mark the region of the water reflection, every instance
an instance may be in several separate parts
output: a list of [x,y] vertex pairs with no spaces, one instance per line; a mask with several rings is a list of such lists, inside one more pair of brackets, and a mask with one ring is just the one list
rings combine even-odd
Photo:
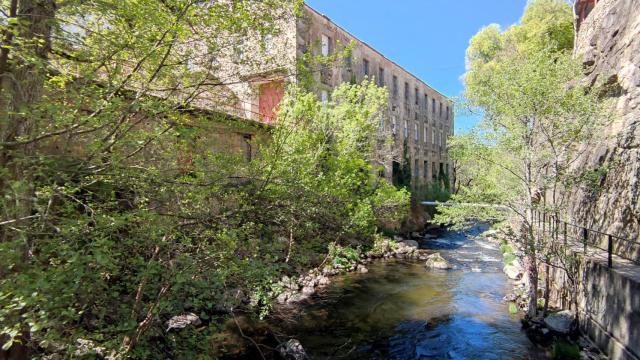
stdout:
[[421,263],[396,262],[371,264],[368,274],[348,274],[338,279],[328,288],[318,294],[310,305],[298,310],[297,314],[289,314],[291,321],[278,324],[283,332],[299,339],[312,359],[331,359],[336,358],[365,359],[538,359],[544,356],[530,344],[521,330],[518,317],[509,314],[507,306],[502,300],[509,287],[507,279],[500,271],[500,254],[496,245],[481,239],[470,239],[458,233],[444,233],[439,239],[425,242],[425,246],[437,248],[443,256],[456,265],[457,269],[452,271],[427,271]]

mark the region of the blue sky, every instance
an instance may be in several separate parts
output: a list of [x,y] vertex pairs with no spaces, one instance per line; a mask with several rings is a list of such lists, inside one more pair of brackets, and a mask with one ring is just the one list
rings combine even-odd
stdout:
[[[492,23],[500,24],[504,28],[519,21],[527,0],[339,0],[306,0],[306,3],[327,16],[360,39],[366,42],[447,96],[456,97],[464,89],[460,77],[465,71],[464,58],[469,39],[482,27]],[[455,129],[457,133],[470,129],[479,118],[457,113]]]

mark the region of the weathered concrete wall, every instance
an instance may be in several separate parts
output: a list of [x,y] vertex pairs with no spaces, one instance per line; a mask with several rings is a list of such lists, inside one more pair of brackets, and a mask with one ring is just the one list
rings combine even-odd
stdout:
[[[593,9],[581,24],[577,37],[575,52],[578,57],[582,59],[585,69],[586,81],[596,89],[602,87],[605,91],[601,94],[610,101],[615,113],[615,120],[606,130],[603,141],[587,151],[586,157],[579,166],[585,169],[596,169],[600,167],[607,169],[606,174],[601,180],[601,191],[594,193],[588,189],[578,190],[572,198],[571,212],[575,221],[602,231],[638,241],[640,230],[640,31],[640,0],[599,0]],[[640,260],[640,246],[622,242],[616,242],[615,252]]]
[[[613,269],[609,269],[604,257],[588,257],[586,262],[581,254],[577,254],[580,264],[578,273],[579,285],[577,293],[578,315],[581,331],[592,339],[601,350],[608,354],[611,359],[615,360],[640,359],[640,272],[631,264],[620,261],[615,264]],[[551,300],[553,305],[562,308],[576,310],[571,299],[574,291],[564,270],[557,268],[552,268],[551,274],[552,284]]]

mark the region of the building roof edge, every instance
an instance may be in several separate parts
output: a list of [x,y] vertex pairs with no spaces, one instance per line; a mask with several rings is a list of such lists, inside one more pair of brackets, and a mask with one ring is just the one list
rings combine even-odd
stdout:
[[304,2],[304,7],[318,15],[323,17],[329,21],[338,28],[346,33],[367,47],[375,52],[382,57],[410,75],[427,87],[450,101],[453,102],[450,97],[437,90],[426,82],[415,75],[393,60],[389,58],[373,47],[366,42],[362,40],[332,20],[326,15],[321,13],[312,7],[305,3]]

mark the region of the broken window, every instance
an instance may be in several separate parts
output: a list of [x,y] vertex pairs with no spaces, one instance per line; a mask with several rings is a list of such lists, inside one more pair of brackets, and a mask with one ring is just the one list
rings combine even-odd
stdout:
[[363,59],[363,66],[364,76],[368,76],[370,75],[369,68],[369,61],[365,59]]
[[396,75],[393,75],[392,83],[393,91],[392,89],[394,98],[397,98],[398,94],[398,79]]
[[329,56],[330,54],[330,48],[331,38],[323,34],[321,36],[321,52],[323,56]]
[[436,108],[435,104],[435,100],[436,99],[432,98],[432,113],[435,114],[435,108]]
[[424,108],[426,112],[428,109],[428,96],[425,92],[424,97]]
[[419,91],[417,87],[414,90],[414,97],[415,97],[414,101],[415,105],[418,105],[419,103]]
[[409,100],[409,85],[406,81],[404,84],[404,96],[405,102],[408,102]]
[[405,139],[408,138],[408,124],[407,120],[404,120],[404,137]]
[[414,139],[417,143],[419,140],[419,134],[418,127],[418,123],[416,123],[418,122],[414,123]]
[[394,115],[392,118],[392,131],[393,135],[395,135],[397,131],[397,117]]
[[384,68],[380,67],[379,69],[378,78],[378,84],[380,87],[384,87],[385,86],[384,79]]

